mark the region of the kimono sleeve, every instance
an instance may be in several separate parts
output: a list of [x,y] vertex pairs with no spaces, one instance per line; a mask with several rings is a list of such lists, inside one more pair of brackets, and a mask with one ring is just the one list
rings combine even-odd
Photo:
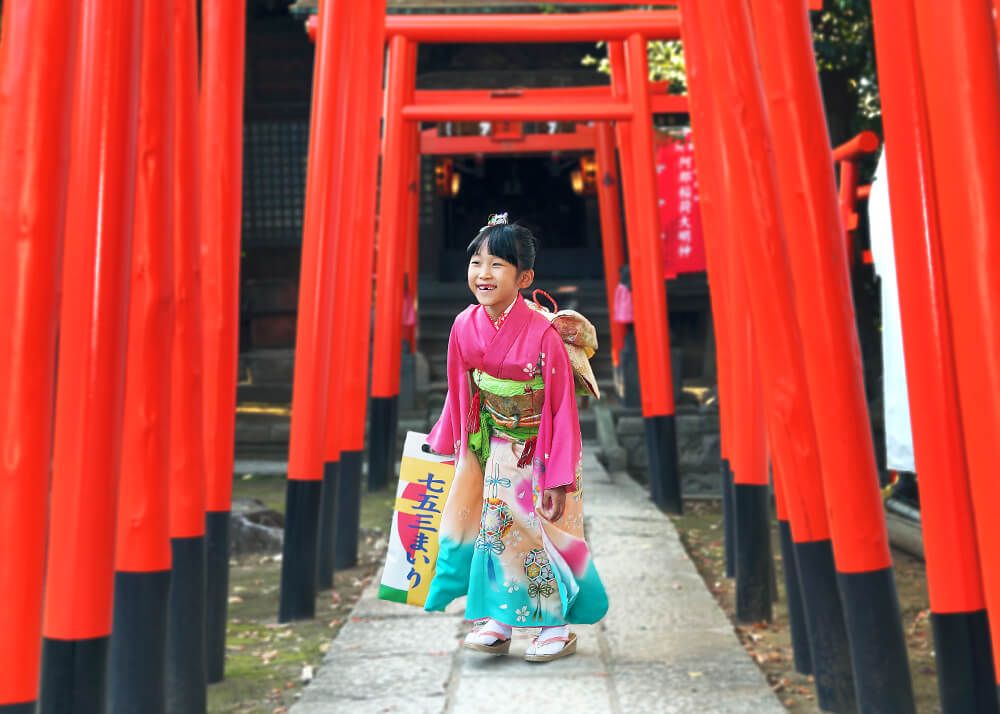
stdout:
[[567,491],[575,491],[577,487],[577,473],[581,456],[581,436],[572,368],[564,344],[555,329],[546,329],[541,340],[541,348],[545,355],[545,363],[542,376],[545,384],[545,399],[536,450],[535,470],[541,470],[538,481],[543,488],[565,487]]
[[458,343],[457,333],[459,329],[460,315],[453,325],[449,337],[447,359],[447,393],[440,417],[428,436],[427,443],[437,454],[448,455],[456,454],[462,438],[463,390],[468,390],[468,383],[465,373],[464,364]]

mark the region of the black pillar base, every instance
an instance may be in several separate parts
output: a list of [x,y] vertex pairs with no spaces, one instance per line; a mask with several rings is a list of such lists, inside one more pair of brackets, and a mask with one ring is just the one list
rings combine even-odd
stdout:
[[169,589],[166,667],[166,711],[170,714],[204,714],[206,710],[206,667],[205,660],[206,634],[205,625],[206,589],[205,538],[200,537],[172,538],[172,575]]
[[76,640],[68,640],[44,638],[42,645],[41,696],[38,710],[39,714],[99,714],[105,711],[106,698],[107,665],[110,642],[109,636]]
[[789,521],[779,519],[779,532],[790,633],[796,671],[804,675],[812,674],[813,670],[808,632],[805,619],[805,612],[799,582],[795,551]]
[[736,589],[735,608],[737,620],[746,623],[772,620],[771,580],[772,576],[771,567],[769,492],[768,485],[733,484],[733,507],[736,524],[735,550],[736,554]]
[[861,573],[837,573],[849,636],[858,710],[863,714],[870,712],[882,714],[914,714],[915,708],[907,654],[893,572],[890,568]]
[[644,417],[648,461],[649,481],[651,498],[656,505],[667,512],[680,514],[682,510],[681,484],[678,463],[675,422],[674,415]]
[[731,578],[735,576],[735,564],[736,560],[735,547],[735,519],[732,500],[733,477],[730,463],[728,459],[721,459],[721,487],[723,514],[724,538],[725,570],[726,577]]
[[339,525],[336,512],[340,477],[340,461],[325,462],[323,468],[323,478],[320,502],[317,550],[317,590],[332,590],[335,565],[335,547]]
[[823,540],[794,544],[795,559],[809,643],[818,703],[821,709],[839,714],[855,712],[855,692],[847,630],[835,569],[831,541]]
[[398,418],[398,397],[372,397],[370,403],[368,464],[369,462],[368,481],[368,491],[378,491],[384,489],[390,483],[393,468]]
[[993,657],[990,639],[988,618],[985,610],[963,613],[931,614],[938,679],[938,687],[943,714],[998,714],[998,699],[994,676]]
[[337,533],[335,540],[335,555],[334,560],[335,568],[339,570],[351,568],[357,565],[361,508],[361,486],[363,453],[359,451],[346,451],[341,453],[339,488],[336,506]]
[[288,479],[287,484],[285,530],[283,545],[279,615],[279,622],[313,618],[315,614],[316,582],[316,562],[319,510],[322,488],[322,480],[298,480]]
[[37,710],[37,706],[36,702],[23,702],[25,703],[0,704],[0,714],[36,714]]
[[225,673],[225,653],[228,607],[229,560],[230,552],[230,511],[211,511],[206,513],[206,674],[208,684],[223,681]]
[[111,714],[164,714],[167,617],[167,607],[171,576],[171,571],[152,572],[115,572],[113,627],[110,644],[108,710]]

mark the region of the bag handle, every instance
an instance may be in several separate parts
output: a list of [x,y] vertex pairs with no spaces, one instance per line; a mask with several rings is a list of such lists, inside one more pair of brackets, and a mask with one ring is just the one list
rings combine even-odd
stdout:
[[555,299],[548,293],[544,290],[540,289],[535,289],[532,294],[533,301],[537,307],[542,308],[542,306],[539,302],[539,294],[548,299],[552,306],[552,312],[554,313],[558,312],[558,305]]

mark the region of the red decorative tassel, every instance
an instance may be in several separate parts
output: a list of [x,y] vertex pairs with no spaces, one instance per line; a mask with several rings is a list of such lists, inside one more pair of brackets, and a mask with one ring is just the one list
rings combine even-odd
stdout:
[[518,468],[522,468],[530,464],[534,455],[537,438],[532,438],[525,442],[524,448],[520,457],[517,463]]
[[472,398],[470,408],[465,426],[466,432],[470,434],[478,433],[480,429],[480,395],[477,389]]

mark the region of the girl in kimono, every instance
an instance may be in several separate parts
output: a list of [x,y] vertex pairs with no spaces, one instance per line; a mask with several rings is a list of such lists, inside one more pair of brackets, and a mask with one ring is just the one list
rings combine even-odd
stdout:
[[477,302],[458,315],[450,333],[447,361],[448,393],[440,418],[427,439],[430,450],[456,456],[456,474],[442,515],[438,561],[424,609],[443,610],[455,597],[467,596],[466,619],[481,622],[464,640],[467,648],[494,654],[508,653],[513,627],[542,627],[525,652],[527,661],[545,662],[574,653],[577,636],[569,631],[569,623],[593,624],[603,617],[609,604],[583,535],[581,444],[573,370],[563,341],[543,313],[530,307],[519,293],[533,283],[536,239],[525,227],[507,224],[506,215],[493,216],[468,246],[468,285]]

